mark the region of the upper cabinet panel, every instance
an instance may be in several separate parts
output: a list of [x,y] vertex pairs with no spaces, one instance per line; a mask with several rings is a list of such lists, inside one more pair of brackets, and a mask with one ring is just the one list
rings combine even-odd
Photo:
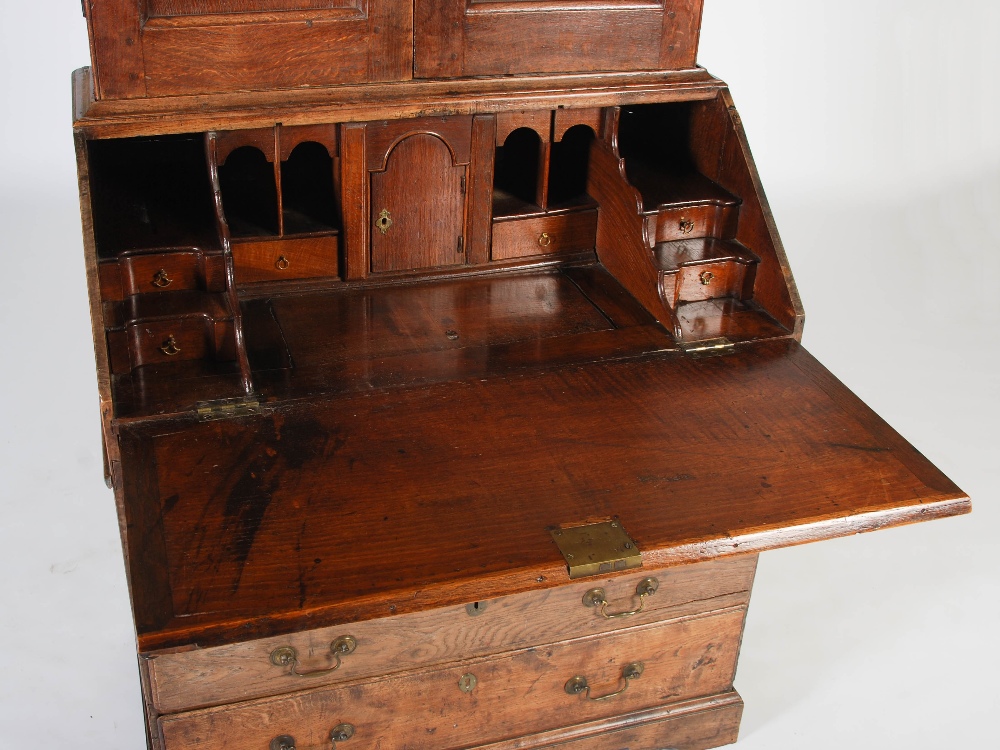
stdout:
[[412,3],[408,0],[137,0],[84,0],[90,31],[97,98],[107,99],[204,94],[403,80],[412,76]]
[[695,66],[702,11],[701,0],[415,0],[414,78],[428,78],[547,73],[596,72],[680,69]]

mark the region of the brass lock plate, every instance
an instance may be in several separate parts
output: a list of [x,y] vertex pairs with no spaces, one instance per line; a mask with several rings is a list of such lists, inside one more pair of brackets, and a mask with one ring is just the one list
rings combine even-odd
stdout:
[[623,528],[617,517],[612,520],[572,527],[560,527],[548,529],[566,561],[570,579],[603,574],[642,567],[641,553],[636,544]]

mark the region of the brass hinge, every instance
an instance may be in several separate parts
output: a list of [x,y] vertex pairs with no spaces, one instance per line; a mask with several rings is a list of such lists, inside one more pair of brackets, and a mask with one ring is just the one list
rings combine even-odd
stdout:
[[258,400],[254,398],[235,398],[201,402],[196,403],[196,412],[200,421],[207,421],[261,414],[262,408]]
[[719,356],[732,353],[735,347],[734,343],[724,337],[719,337],[700,341],[692,342],[681,342],[680,346],[683,352],[693,357],[698,357]]
[[609,521],[564,528],[560,527],[548,529],[567,563],[569,575],[571,579],[642,567],[641,553],[636,544],[625,531],[617,517]]

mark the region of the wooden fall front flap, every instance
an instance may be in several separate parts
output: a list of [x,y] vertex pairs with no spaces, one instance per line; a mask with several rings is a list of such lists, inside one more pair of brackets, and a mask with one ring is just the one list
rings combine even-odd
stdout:
[[617,361],[393,390],[347,394],[328,400],[284,404],[262,414],[224,421],[162,420],[123,425],[120,497],[125,507],[130,576],[141,651],[223,643],[491,598],[568,582],[566,564],[547,529],[618,518],[651,568],[773,548],[969,511],[967,497],[793,340],[737,348],[732,355],[699,359],[673,352]]

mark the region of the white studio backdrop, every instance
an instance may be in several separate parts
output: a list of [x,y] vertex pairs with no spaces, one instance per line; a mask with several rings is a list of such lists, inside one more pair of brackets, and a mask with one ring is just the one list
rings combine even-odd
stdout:
[[[746,750],[987,748],[995,745],[994,715],[1000,707],[993,682],[1000,669],[1000,566],[996,552],[1000,392],[1000,5],[992,0],[845,0],[836,4],[795,0],[707,0],[700,62],[732,86],[806,309],[805,346],[973,497],[973,515],[762,554],[736,684],[747,703],[739,747]],[[143,723],[129,609],[112,495],[103,485],[91,335],[85,289],[70,121],[69,72],[89,62],[86,31],[78,0],[0,1],[0,269],[6,282],[0,300],[0,350],[4,367],[0,422],[0,747],[136,750],[144,745]]]

